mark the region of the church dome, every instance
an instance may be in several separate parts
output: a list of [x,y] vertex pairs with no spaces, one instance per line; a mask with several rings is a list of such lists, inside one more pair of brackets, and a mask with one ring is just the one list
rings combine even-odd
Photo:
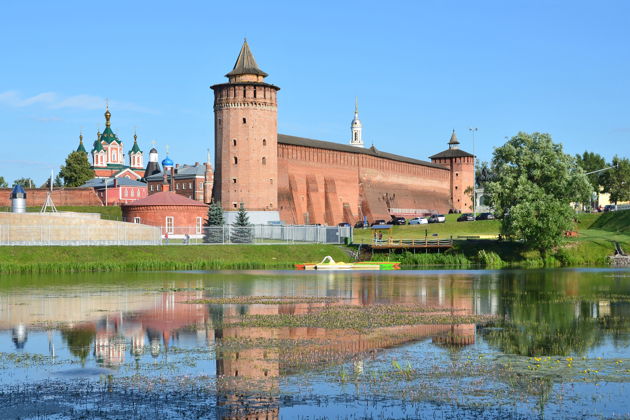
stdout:
[[173,165],[173,161],[167,156],[162,162],[162,166],[165,167],[172,167]]

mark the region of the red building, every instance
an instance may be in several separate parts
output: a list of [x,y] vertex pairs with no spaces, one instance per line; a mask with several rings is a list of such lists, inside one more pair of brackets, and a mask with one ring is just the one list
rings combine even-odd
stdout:
[[191,235],[201,235],[204,221],[207,217],[209,207],[203,203],[183,196],[171,191],[163,191],[122,206],[123,219],[129,222],[139,223],[161,227],[163,234],[168,233],[170,238],[182,237],[186,234]]
[[134,202],[147,196],[147,184],[123,176],[116,178],[95,178],[89,181],[80,187],[93,187],[96,194],[104,205],[117,205]]

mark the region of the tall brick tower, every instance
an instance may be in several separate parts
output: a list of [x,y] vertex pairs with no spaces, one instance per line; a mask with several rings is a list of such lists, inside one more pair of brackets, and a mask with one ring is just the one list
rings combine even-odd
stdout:
[[263,82],[268,75],[259,68],[245,39],[233,69],[227,74],[228,82],[211,86],[214,92],[215,136],[215,171],[213,191],[213,199],[222,203],[228,223],[232,221],[236,211],[242,206],[248,209],[251,223],[263,223],[274,220],[279,220],[278,205],[277,125],[277,93],[279,87]]
[[472,210],[472,200],[465,192],[468,187],[472,187],[474,183],[474,155],[459,149],[459,143],[454,129],[448,144],[448,149],[430,157],[432,162],[444,165],[450,169],[450,195],[451,209],[466,212]]

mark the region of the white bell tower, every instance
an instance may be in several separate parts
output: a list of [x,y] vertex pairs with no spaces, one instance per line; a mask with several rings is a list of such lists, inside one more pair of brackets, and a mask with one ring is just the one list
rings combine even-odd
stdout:
[[359,119],[358,112],[358,100],[359,99],[355,98],[355,108],[354,117],[351,124],[351,130],[352,136],[350,141],[350,145],[358,147],[365,147],[362,138],[362,125]]

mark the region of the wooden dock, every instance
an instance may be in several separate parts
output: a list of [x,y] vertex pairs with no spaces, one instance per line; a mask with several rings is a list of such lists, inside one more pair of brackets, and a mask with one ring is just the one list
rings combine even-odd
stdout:
[[368,243],[361,243],[362,246],[377,250],[400,249],[424,249],[428,250],[430,249],[445,250],[453,247],[453,239],[430,239],[426,238],[422,239],[400,239],[388,238],[390,239],[378,240]]

